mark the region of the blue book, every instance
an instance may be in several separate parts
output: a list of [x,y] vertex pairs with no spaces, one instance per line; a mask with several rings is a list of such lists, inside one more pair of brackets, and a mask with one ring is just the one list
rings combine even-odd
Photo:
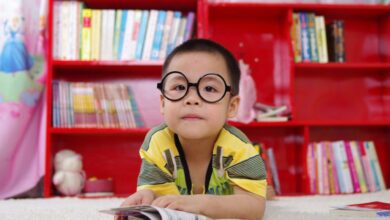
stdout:
[[187,21],[185,31],[184,38],[184,42],[190,39],[192,35],[193,29],[194,20],[195,16],[193,12],[189,12],[187,16]]
[[119,37],[118,52],[117,56],[117,60],[121,60],[122,51],[123,49],[124,37],[126,29],[126,25],[127,15],[128,11],[127,10],[123,10],[122,12],[121,23]]
[[59,119],[59,82],[56,80],[55,79],[52,83],[52,120],[52,125],[54,128],[59,127],[60,124]]
[[142,13],[141,21],[140,25],[139,34],[137,39],[136,52],[136,60],[140,60],[142,59],[142,55],[144,43],[146,35],[147,26],[148,26],[149,15],[149,11],[147,10],[143,10]]
[[136,102],[134,95],[130,86],[127,86],[129,99],[131,105],[132,113],[134,117],[135,125],[137,127],[144,127],[144,122],[142,118],[141,114]]
[[340,192],[342,193],[346,193],[346,189],[343,175],[342,168],[343,164],[342,163],[341,149],[339,148],[343,147],[340,143],[342,142],[333,142],[331,145],[333,149],[332,148],[335,157],[336,169],[338,179],[339,183]]
[[179,11],[175,11],[174,13],[173,24],[171,28],[171,32],[168,40],[167,51],[167,56],[171,53],[175,46],[176,40],[178,33],[179,26],[181,17],[181,12]]
[[272,148],[268,148],[266,151],[269,161],[271,173],[272,177],[274,182],[275,188],[276,193],[280,195],[281,193],[281,187],[278,175],[277,169],[276,162],[273,150]]
[[163,34],[165,21],[166,19],[167,12],[165,11],[161,11],[161,9],[158,13],[158,17],[157,21],[156,30],[152,46],[152,50],[150,59],[153,60],[158,60],[159,58],[159,54],[162,41]]
[[308,26],[308,21],[307,14],[305,13],[299,13],[300,22],[301,26],[301,43],[302,51],[301,49],[302,57],[302,61],[305,62],[309,62],[311,61],[310,50],[311,52],[310,44]]

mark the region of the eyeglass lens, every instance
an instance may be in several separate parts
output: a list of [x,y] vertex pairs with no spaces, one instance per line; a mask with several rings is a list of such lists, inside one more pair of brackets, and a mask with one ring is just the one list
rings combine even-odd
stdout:
[[[198,80],[197,86],[198,94],[205,100],[209,102],[214,102],[220,100],[224,96],[226,92],[226,88],[225,83],[222,77],[218,75],[214,74],[207,74]],[[165,96],[170,99],[174,100],[178,100],[184,97],[187,93],[189,85],[187,78],[183,75],[179,73],[172,73],[167,75],[163,82],[163,91]]]

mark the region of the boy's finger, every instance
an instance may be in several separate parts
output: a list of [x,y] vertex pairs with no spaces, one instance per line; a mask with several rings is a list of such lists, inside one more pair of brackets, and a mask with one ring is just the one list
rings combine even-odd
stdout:
[[141,199],[141,204],[144,205],[151,205],[153,201],[153,198],[151,197],[146,196]]

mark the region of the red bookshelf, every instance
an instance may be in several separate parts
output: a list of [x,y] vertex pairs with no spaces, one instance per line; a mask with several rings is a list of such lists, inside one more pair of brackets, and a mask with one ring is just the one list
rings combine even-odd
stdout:
[[[244,131],[253,142],[261,142],[274,149],[283,195],[300,195],[309,193],[309,187],[305,161],[306,147],[310,142],[329,140],[373,140],[377,150],[386,185],[390,187],[390,163],[385,158],[390,152],[390,6],[374,5],[364,5],[268,3],[210,3],[205,0],[191,0],[187,1],[171,0],[167,1],[149,0],[122,1],[116,0],[83,0],[88,7],[102,9],[167,9],[196,12],[196,36],[214,40],[222,44],[250,65],[257,89],[257,101],[273,105],[287,105],[292,112],[292,120],[285,122],[255,122],[247,124],[228,122]],[[149,128],[124,129],[70,128],[53,128],[51,124],[52,118],[52,80],[63,79],[69,81],[136,80],[141,85],[154,89],[151,84],[147,84],[142,80],[159,81],[163,63],[138,61],[134,62],[72,61],[53,60],[51,55],[53,34],[52,19],[49,19],[48,101],[46,172],[44,193],[47,197],[55,195],[51,180],[53,172],[52,159],[56,152],[66,148],[72,149],[83,156],[84,168],[88,177],[113,178],[115,194],[123,196],[135,191],[140,162],[138,151]],[[339,18],[345,21],[345,37],[346,63],[294,63],[290,35],[291,16],[292,12],[313,12],[324,16],[327,23]],[[49,17],[53,19],[53,0],[49,0]]]
[[[82,155],[84,169],[88,178],[92,177],[103,178],[112,178],[114,185],[114,195],[123,197],[136,190],[137,179],[140,166],[139,149],[149,128],[148,127],[127,129],[95,128],[58,128],[52,126],[53,111],[51,107],[53,103],[52,80],[63,80],[71,82],[94,82],[111,81],[130,82],[135,93],[140,88],[147,91],[154,90],[149,94],[144,94],[147,100],[152,97],[158,102],[158,93],[155,86],[161,75],[163,61],[97,61],[61,60],[53,59],[52,53],[53,45],[53,10],[54,0],[49,0],[49,19],[48,78],[47,85],[48,89],[47,130],[46,165],[46,173],[44,181],[44,196],[58,196],[52,183],[54,169],[52,164],[55,153],[63,149],[70,149]],[[170,0],[166,1],[148,0],[121,1],[117,0],[81,0],[86,7],[94,9],[144,9],[177,10],[185,14],[190,11],[197,12],[197,0],[186,1]],[[148,115],[149,111],[143,114]]]
[[[287,122],[259,123],[242,124],[232,123],[245,132],[253,141],[262,142],[267,146],[274,148],[281,186],[282,194],[289,195],[309,194],[310,190],[307,177],[305,158],[308,143],[316,141],[356,140],[360,141],[373,140],[377,149],[386,185],[390,187],[390,164],[383,155],[390,155],[390,64],[390,6],[379,5],[358,5],[287,3],[210,3],[203,1],[202,11],[203,15],[202,25],[198,25],[199,36],[216,40],[231,50],[237,58],[241,58],[250,65],[253,77],[256,82],[258,101],[272,105],[286,105],[292,110],[292,120]],[[291,46],[290,27],[292,21],[291,16],[293,12],[313,12],[319,15],[324,15],[327,23],[339,18],[345,22],[345,41],[346,63],[294,63]]]

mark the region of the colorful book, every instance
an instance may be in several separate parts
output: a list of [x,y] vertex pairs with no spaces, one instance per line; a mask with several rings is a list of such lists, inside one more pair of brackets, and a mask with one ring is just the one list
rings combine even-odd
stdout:
[[315,23],[316,31],[317,42],[318,54],[318,58],[320,63],[327,63],[328,61],[328,56],[327,45],[326,38],[327,40],[325,24],[325,20],[324,16],[316,16],[315,19],[316,25]]
[[166,20],[167,12],[162,10],[158,12],[158,17],[153,41],[152,46],[150,60],[158,60],[159,58],[159,54],[162,42],[163,35],[165,22]]
[[275,184],[275,190],[277,194],[281,194],[281,187],[278,174],[275,157],[274,155],[273,148],[268,148],[267,151],[267,155],[270,163],[270,167],[273,178],[273,180]]
[[364,193],[368,191],[365,178],[364,173],[362,166],[361,160],[361,156],[358,144],[356,141],[350,141],[350,145],[352,153],[352,155],[359,183],[361,192]]
[[364,170],[365,177],[368,188],[370,192],[375,192],[376,190],[375,180],[373,174],[373,170],[371,169],[370,160],[367,150],[365,147],[365,143],[361,141],[358,143],[360,149],[362,165]]
[[92,10],[90,9],[84,8],[82,11],[82,28],[81,47],[81,60],[90,60],[91,58],[91,24]]
[[371,164],[371,165],[373,172],[377,190],[385,190],[386,188],[380,164],[378,158],[374,143],[373,141],[368,141],[364,144],[366,144],[366,149],[367,149]]
[[301,50],[301,31],[299,15],[298,13],[292,13],[293,18],[292,19],[292,23],[290,33],[291,34],[292,46],[294,57],[294,61],[297,63],[302,61]]
[[137,39],[136,51],[135,58],[137,60],[141,60],[142,58],[142,54],[144,46],[144,42],[145,40],[146,34],[149,18],[149,11],[145,10],[142,11],[141,21],[139,29],[139,33]]
[[142,56],[142,60],[150,60],[153,43],[154,37],[156,30],[157,21],[159,12],[158,10],[151,10],[150,12],[147,30],[145,39],[143,51]]
[[302,62],[311,62],[311,52],[309,34],[308,27],[308,23],[306,13],[299,13],[300,22],[301,38],[301,44],[302,50],[301,48],[302,56]]
[[315,14],[313,13],[305,13],[305,14],[307,18],[307,25],[308,33],[310,48],[310,61],[313,62],[317,62],[319,61],[317,44],[317,40],[315,23]]
[[360,193],[361,191],[359,182],[355,166],[353,157],[351,148],[350,141],[346,141],[344,142],[347,159],[352,181],[354,192]]

